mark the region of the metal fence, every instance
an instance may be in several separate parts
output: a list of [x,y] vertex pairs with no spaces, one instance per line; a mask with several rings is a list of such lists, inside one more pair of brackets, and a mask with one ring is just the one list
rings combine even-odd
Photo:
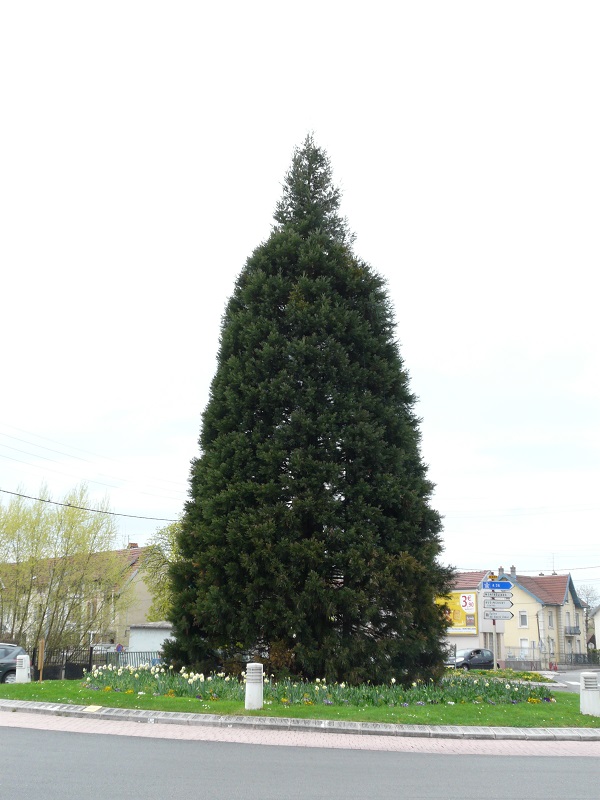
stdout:
[[82,678],[85,672],[90,672],[95,667],[111,664],[115,666],[130,666],[137,668],[144,664],[154,665],[160,661],[160,653],[155,651],[141,652],[134,652],[124,651],[120,652],[100,650],[93,648],[84,648],[80,649],[54,650],[45,651],[43,666],[38,663],[39,651],[35,651],[31,654],[32,678],[38,680],[42,671],[43,678],[49,680],[78,679]]
[[600,665],[600,651],[596,650],[592,650],[587,653],[575,653],[567,654],[564,658],[566,664],[575,666],[582,665]]
[[105,660],[103,663],[119,666],[130,666],[137,668],[143,665],[155,665],[161,661],[161,654],[157,651],[123,651],[121,652],[109,652],[105,653]]
[[504,658],[505,666],[516,670],[556,670],[560,666],[571,666],[600,665],[600,651],[594,650],[583,653],[561,653],[549,652],[547,648],[532,647],[507,647]]
[[542,651],[537,647],[531,646],[526,647],[506,647],[504,655],[505,666],[514,670],[535,671],[542,669],[546,670],[550,668],[553,656],[546,652]]

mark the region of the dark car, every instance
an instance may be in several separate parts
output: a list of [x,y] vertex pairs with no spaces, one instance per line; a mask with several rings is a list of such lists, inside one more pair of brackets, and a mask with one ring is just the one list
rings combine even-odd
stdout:
[[457,650],[455,656],[449,658],[445,665],[465,670],[474,669],[494,669],[494,657],[492,651],[484,648],[476,648],[474,649],[467,649]]
[[26,651],[18,645],[6,643],[0,643],[0,682],[5,683],[16,683],[16,671],[17,657],[21,655],[25,655]]

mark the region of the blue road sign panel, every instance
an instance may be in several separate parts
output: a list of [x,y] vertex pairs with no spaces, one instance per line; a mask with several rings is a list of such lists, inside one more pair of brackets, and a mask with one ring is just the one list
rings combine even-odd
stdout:
[[499,580],[497,581],[485,581],[481,584],[483,589],[492,590],[509,590],[513,587],[511,581]]

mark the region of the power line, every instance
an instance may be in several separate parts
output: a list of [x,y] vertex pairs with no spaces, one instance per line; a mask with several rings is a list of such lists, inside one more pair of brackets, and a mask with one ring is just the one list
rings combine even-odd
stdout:
[[550,508],[546,507],[514,509],[505,512],[497,511],[478,511],[468,512],[462,511],[454,512],[450,511],[443,514],[444,518],[451,520],[463,519],[461,520],[505,517],[510,517],[551,514],[576,513],[599,510],[597,506],[589,506],[587,507],[555,508]]
[[[1,425],[37,438],[57,444],[63,447],[93,456],[97,459],[112,461],[122,466],[122,462],[114,457],[101,455],[69,444],[65,444],[53,439],[4,423],[0,423]],[[0,435],[23,442],[32,446],[60,454],[72,458],[90,463],[94,463],[88,459],[51,448],[10,435],[0,431]],[[150,477],[150,481],[160,483],[171,483],[181,487],[181,482],[168,479],[157,478],[157,479]],[[119,480],[126,480],[128,479],[116,478]],[[108,475],[109,479],[115,477]],[[181,491],[179,489],[170,491]]]
[[[80,480],[76,475],[53,468],[33,463],[1,453],[0,458],[2,458],[17,462],[33,468],[53,472],[60,475],[73,478]],[[130,491],[140,494],[153,497],[161,497],[172,501],[180,498],[159,494],[155,491],[149,492],[134,489]],[[124,488],[113,483],[108,483],[89,478],[83,480],[83,482],[96,484],[102,486],[119,490]],[[35,458],[44,458],[59,464],[62,463],[47,457],[25,453],[31,455]],[[114,480],[121,480],[129,483],[133,482],[126,479],[114,478]],[[167,488],[160,491],[175,491]],[[5,447],[7,445],[0,445]]]
[[[591,566],[587,566],[570,568],[559,568],[557,571],[549,572],[547,567],[540,569],[531,569],[519,570],[519,574],[527,576],[530,572],[532,576],[540,576],[542,572],[546,576],[555,576],[560,573],[567,573],[580,570],[585,570],[600,569],[600,565],[595,565]],[[477,569],[471,568],[456,567],[458,572],[480,572],[485,571],[480,568]]]
[[160,518],[122,513],[89,508],[77,506],[69,503],[64,503],[43,498],[34,497],[2,489],[0,489],[0,492],[23,498],[76,509],[90,512],[122,517],[160,521],[177,522],[177,519],[165,518]]

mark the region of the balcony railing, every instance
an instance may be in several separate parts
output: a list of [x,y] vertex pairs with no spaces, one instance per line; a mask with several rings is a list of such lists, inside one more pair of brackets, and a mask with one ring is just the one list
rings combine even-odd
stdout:
[[565,626],[565,635],[570,636],[580,635],[581,631],[579,626]]

